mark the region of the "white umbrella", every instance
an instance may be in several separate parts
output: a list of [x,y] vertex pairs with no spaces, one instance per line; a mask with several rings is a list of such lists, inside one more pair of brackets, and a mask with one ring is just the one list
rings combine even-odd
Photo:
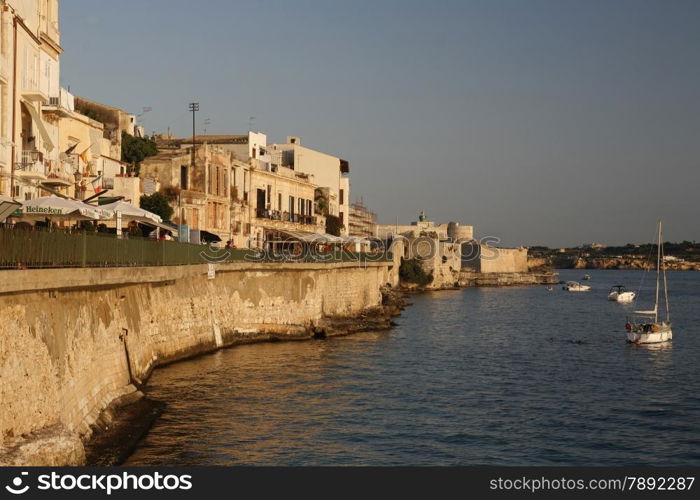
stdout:
[[4,195],[0,195],[0,222],[2,222],[8,217],[12,215],[21,205],[19,202],[15,202],[9,197]]
[[34,218],[55,218],[89,220],[98,220],[104,218],[110,218],[113,214],[108,210],[101,210],[96,207],[74,200],[51,195],[52,196],[38,198],[22,202],[21,206],[17,212],[17,216],[24,216]]
[[120,212],[123,218],[124,217],[132,219],[149,224],[160,223],[162,222],[161,217],[156,214],[121,200],[109,204],[101,205],[99,208],[110,210],[115,213]]

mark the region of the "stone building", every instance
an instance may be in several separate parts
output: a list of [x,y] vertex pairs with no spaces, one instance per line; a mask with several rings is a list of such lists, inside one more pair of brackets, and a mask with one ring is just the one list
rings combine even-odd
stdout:
[[463,238],[471,240],[473,233],[473,226],[461,226],[457,223],[439,224],[428,220],[424,212],[421,212],[418,219],[409,225],[377,225],[377,236],[395,247],[393,242],[397,240],[402,241],[403,259],[417,259],[426,273],[432,276],[432,280],[427,288],[448,288],[457,286],[461,269],[462,245]]
[[[245,136],[199,136],[195,138],[196,150],[195,168],[191,168],[191,140],[159,138],[159,153],[142,161],[140,176],[145,180],[151,179],[160,190],[170,195],[175,212],[173,222],[216,234],[224,241],[231,240],[236,247],[262,247],[268,238],[286,230],[308,232],[324,232],[325,218],[314,213],[314,194],[316,187],[313,176],[284,167],[271,164],[265,150],[264,134],[251,133],[252,141]],[[216,144],[207,143],[211,138]]]
[[139,136],[140,127],[137,126],[136,116],[116,107],[92,101],[83,97],[75,96],[74,101],[75,111],[91,118],[103,124],[103,137],[109,141],[109,151],[103,151],[104,154],[112,158],[121,158],[121,153],[122,131],[133,136]]
[[201,144],[205,143],[216,146],[225,151],[232,153],[234,160],[238,160],[245,163],[249,163],[251,159],[258,159],[265,154],[267,143],[267,137],[265,133],[251,131],[246,134],[222,134],[196,135],[194,137],[186,137],[179,139],[170,139],[171,143],[177,143],[178,147],[189,148],[192,144],[194,139],[194,144]]
[[60,167],[57,122],[42,115],[43,107],[59,97],[59,59],[63,50],[60,43],[58,0],[0,0],[0,194],[6,194],[20,200],[31,199],[48,193],[41,186],[50,187],[52,183],[43,184],[50,178],[47,174]]
[[119,160],[121,152],[114,149],[110,139],[105,135],[105,124],[76,111],[74,96],[62,87],[59,92],[59,98],[52,101],[42,109],[44,116],[58,123],[58,134],[59,163],[58,168],[51,168],[47,173],[48,178],[43,184],[52,183],[55,189],[61,190],[63,194],[80,199],[87,198],[107,190],[111,196],[123,196],[133,202],[133,190],[139,186],[138,179],[128,180],[129,165]]
[[203,230],[217,235],[224,241],[231,238],[231,211],[230,178],[231,165],[230,154],[215,146],[204,144],[197,147],[195,153],[195,165],[191,166],[191,151],[184,149],[162,150],[156,155],[147,158],[141,163],[140,176],[143,180],[152,179],[159,185],[160,189],[169,199],[174,210],[173,221],[180,225],[186,225],[192,230]]
[[346,160],[302,146],[300,138],[289,136],[286,143],[278,143],[269,145],[264,152],[269,156],[272,167],[283,167],[312,176],[316,185],[321,188],[320,192],[325,192],[327,199],[327,210],[329,215],[337,216],[344,227],[340,234],[347,236],[349,232],[350,195],[349,170],[349,164]]
[[350,213],[348,222],[349,226],[349,235],[352,236],[367,238],[377,236],[376,214],[365,207],[361,200],[350,205]]
[[284,237],[286,231],[317,233],[323,233],[325,228],[325,217],[314,213],[314,197],[316,186],[313,180],[313,176],[284,167],[275,167],[261,162],[251,167],[249,176],[250,180],[249,191],[251,197],[250,204],[252,216],[251,220],[252,230],[251,237],[253,246],[262,247],[265,241],[273,237],[280,236]]

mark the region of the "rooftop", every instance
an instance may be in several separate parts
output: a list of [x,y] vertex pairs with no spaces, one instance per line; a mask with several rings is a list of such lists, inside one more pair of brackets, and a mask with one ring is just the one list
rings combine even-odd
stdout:
[[[226,135],[196,135],[194,138],[195,142],[201,143],[206,142],[210,144],[248,144],[248,135],[232,134]],[[192,136],[178,140],[184,144],[192,144]]]

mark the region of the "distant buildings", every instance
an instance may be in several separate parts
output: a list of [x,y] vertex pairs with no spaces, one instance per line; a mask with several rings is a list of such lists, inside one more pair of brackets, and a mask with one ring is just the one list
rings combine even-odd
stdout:
[[376,214],[365,207],[363,201],[359,201],[350,205],[350,208],[348,224],[349,235],[364,238],[373,238],[377,236],[377,231]]
[[464,277],[476,273],[483,275],[498,275],[528,272],[527,256],[528,250],[524,248],[497,248],[475,240],[473,226],[461,225],[457,222],[438,224],[428,219],[423,211],[417,220],[409,225],[377,225],[377,235],[380,239],[390,242],[401,239],[401,244],[395,247],[403,252],[403,259],[415,259],[419,261],[425,273],[433,276],[429,288],[441,288],[457,286]]

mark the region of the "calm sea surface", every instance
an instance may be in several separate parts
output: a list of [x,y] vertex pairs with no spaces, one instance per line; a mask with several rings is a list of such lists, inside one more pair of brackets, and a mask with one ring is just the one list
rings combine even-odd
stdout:
[[[632,271],[591,271],[593,291],[586,293],[567,293],[558,286],[550,293],[542,287],[462,290],[415,295],[393,330],[321,341],[266,344],[236,347],[157,370],[147,385],[148,396],[168,403],[165,412],[128,460],[126,465],[454,465],[700,465],[700,273],[683,272],[669,273],[674,339],[671,344],[651,347],[629,345],[624,342],[625,305],[606,301],[609,286],[620,283],[636,290],[643,273]],[[653,275],[648,276],[638,307],[651,308]],[[585,271],[561,271],[560,280],[580,279]]]

